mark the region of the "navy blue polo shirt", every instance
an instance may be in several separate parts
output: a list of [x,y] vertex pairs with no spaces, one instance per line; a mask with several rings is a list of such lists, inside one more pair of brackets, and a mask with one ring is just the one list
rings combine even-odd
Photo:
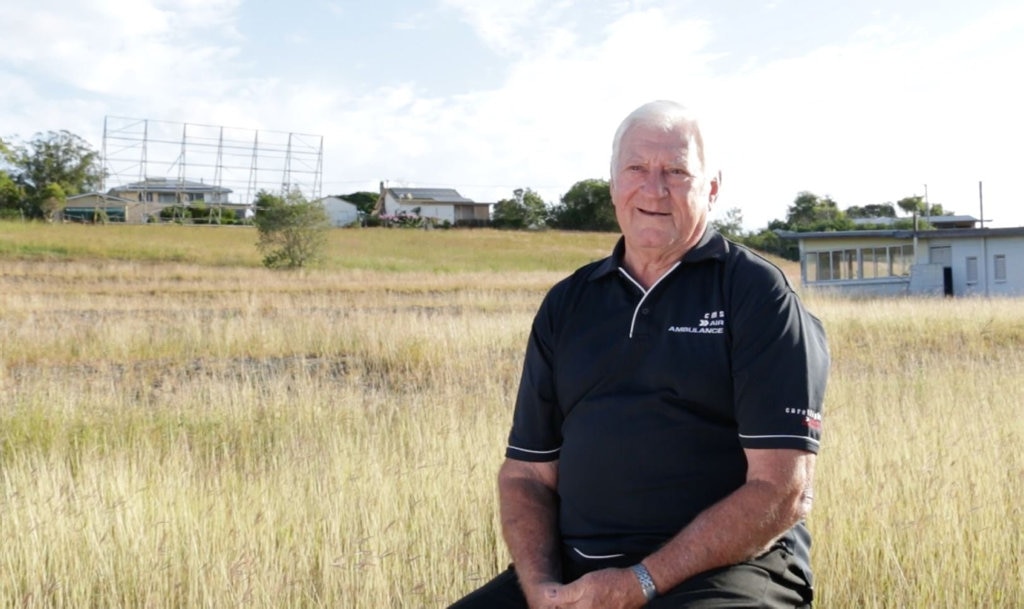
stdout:
[[[621,239],[610,257],[583,267],[554,286],[545,297],[532,326],[506,454],[509,459],[538,462],[558,460],[559,527],[564,541],[585,555],[649,554],[685,527],[697,514],[744,484],[746,472],[745,448],[818,450],[829,354],[822,325],[806,311],[779,268],[709,228],[698,245],[689,251],[675,267],[646,292],[623,268],[624,243]],[[804,545],[805,529],[787,534],[787,543]]]

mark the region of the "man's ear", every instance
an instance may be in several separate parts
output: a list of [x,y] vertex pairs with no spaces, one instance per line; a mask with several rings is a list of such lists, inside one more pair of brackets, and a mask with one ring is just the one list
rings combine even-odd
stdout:
[[711,177],[709,185],[709,209],[715,202],[717,198],[721,184],[722,179],[721,172],[717,172]]

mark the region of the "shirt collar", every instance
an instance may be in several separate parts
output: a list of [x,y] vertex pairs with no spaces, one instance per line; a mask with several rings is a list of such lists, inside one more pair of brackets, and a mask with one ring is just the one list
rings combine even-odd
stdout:
[[[728,252],[728,242],[713,227],[708,226],[701,238],[696,245],[684,254],[681,260],[685,265],[711,259],[724,260]],[[595,280],[612,273],[617,273],[619,268],[622,267],[625,250],[625,244],[624,237],[620,237],[613,249],[611,255],[601,261],[590,275],[589,280]]]

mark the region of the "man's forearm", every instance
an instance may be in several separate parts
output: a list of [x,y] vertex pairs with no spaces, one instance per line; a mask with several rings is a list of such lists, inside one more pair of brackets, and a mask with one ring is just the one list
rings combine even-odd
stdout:
[[556,492],[539,480],[517,474],[505,467],[499,477],[500,508],[502,532],[521,583],[525,586],[548,582],[558,582],[561,578],[560,545],[557,525],[557,497]]
[[703,512],[670,541],[643,561],[661,592],[669,589],[697,574],[715,568],[734,564],[753,558],[767,550],[776,539],[805,517],[810,508],[810,480],[813,475],[813,460],[801,465],[806,471],[797,473],[789,484],[781,485],[759,480],[750,480],[730,495]]

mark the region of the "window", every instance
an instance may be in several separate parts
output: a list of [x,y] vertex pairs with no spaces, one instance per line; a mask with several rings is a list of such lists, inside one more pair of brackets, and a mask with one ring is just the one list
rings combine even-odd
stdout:
[[818,281],[818,267],[817,265],[818,257],[816,253],[809,253],[804,255],[805,269],[805,281],[812,282]]
[[860,277],[858,261],[858,250],[845,250],[841,252],[841,259],[840,278],[846,280],[858,279]]
[[817,260],[818,273],[817,280],[821,281],[825,281],[833,279],[832,272],[830,252],[821,252],[817,254],[818,262]]
[[967,274],[966,283],[969,285],[973,285],[978,283],[978,258],[973,256],[966,258],[966,276]]
[[858,278],[858,250],[838,250],[836,251],[816,252],[808,253],[805,258],[807,276],[809,281],[849,280]]
[[909,276],[911,267],[914,261],[913,245],[903,245],[901,246],[890,246],[888,249],[889,259],[888,276]]
[[889,277],[907,277],[914,262],[914,249],[912,244],[883,247],[873,247],[827,251],[807,252],[804,259],[807,282],[884,278]]
[[1006,255],[995,255],[993,260],[994,264],[994,280],[997,282],[1007,282]]
[[878,247],[876,248],[865,248],[862,250],[863,264],[863,269],[862,278],[874,278],[885,277],[889,275],[888,268],[888,249],[884,247]]

